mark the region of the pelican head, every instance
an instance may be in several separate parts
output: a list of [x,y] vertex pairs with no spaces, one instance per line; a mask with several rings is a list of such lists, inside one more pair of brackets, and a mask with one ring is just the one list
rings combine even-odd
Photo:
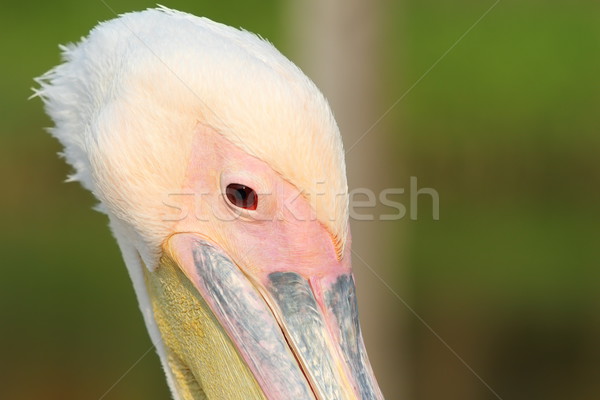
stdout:
[[64,145],[64,157],[75,168],[72,177],[98,197],[100,210],[106,213],[130,274],[149,333],[156,346],[175,400],[221,399],[382,399],[369,363],[359,327],[354,282],[351,271],[347,189],[343,151],[339,131],[325,98],[309,79],[270,44],[251,33],[165,8],[127,14],[99,25],[79,43],[62,47],[64,62],[40,78],[38,93],[56,126],[50,132]]

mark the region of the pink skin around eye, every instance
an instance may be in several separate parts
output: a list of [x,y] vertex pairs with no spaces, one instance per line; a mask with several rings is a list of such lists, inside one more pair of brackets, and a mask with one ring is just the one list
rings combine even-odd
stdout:
[[[338,261],[331,233],[317,220],[308,200],[303,197],[298,190],[262,161],[248,154],[208,126],[198,125],[182,193],[195,193],[182,199],[183,207],[192,211],[176,225],[175,232],[196,232],[220,247],[242,268],[259,275],[280,271],[296,272],[308,279],[350,271],[349,253],[350,243],[346,243],[344,257]],[[222,192],[222,175],[246,176],[254,182],[228,182],[248,185],[258,192],[258,206],[256,210],[235,215]]]

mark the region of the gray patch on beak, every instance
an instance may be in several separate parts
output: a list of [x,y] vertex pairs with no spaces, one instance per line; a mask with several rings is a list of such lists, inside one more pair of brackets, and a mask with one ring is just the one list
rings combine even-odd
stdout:
[[291,399],[306,400],[315,398],[273,315],[260,295],[240,270],[226,255],[206,241],[198,239],[194,241],[193,254],[194,265],[198,276],[197,287],[221,324],[225,329],[240,353],[248,364],[268,399],[286,400]]
[[305,369],[305,373],[315,388],[321,399],[335,400],[347,398],[342,391],[340,379],[336,371],[335,362],[331,354],[330,341],[327,336],[327,328],[320,310],[308,282],[298,274],[293,272],[276,272],[269,275],[270,284],[269,290],[280,310],[286,332],[297,355]]
[[348,274],[340,276],[325,295],[325,299],[327,307],[335,316],[338,322],[340,340],[339,344],[343,353],[346,363],[350,366],[353,375],[357,382],[360,393],[362,399],[377,399],[379,392],[375,390],[376,384],[373,380],[371,371],[367,367],[369,364],[362,338],[359,322],[357,301],[354,281],[351,275]]

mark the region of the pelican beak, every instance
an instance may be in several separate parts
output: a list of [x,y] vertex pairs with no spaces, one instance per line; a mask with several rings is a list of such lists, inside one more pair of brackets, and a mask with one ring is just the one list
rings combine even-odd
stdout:
[[216,245],[195,234],[181,233],[170,237],[166,243],[160,265],[153,271],[146,272],[146,281],[156,321],[165,345],[171,378],[175,381],[178,397],[185,400],[212,399],[316,399],[325,400],[348,399],[383,399],[368,361],[359,326],[353,277],[349,272],[334,272],[327,275],[307,276],[291,271],[262,272],[260,268],[249,271],[238,265]]

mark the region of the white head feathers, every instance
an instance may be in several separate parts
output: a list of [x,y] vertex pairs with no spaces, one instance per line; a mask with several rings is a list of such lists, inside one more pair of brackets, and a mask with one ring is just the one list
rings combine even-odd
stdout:
[[103,210],[132,227],[132,234],[151,258],[170,231],[158,211],[166,194],[178,189],[183,181],[195,125],[201,122],[211,126],[243,150],[267,163],[285,179],[309,196],[315,196],[316,215],[342,247],[346,240],[348,212],[344,157],[339,131],[326,101],[314,84],[292,63],[283,56],[269,43],[250,33],[177,11],[161,8],[125,15],[99,25],[78,44],[62,47],[64,62],[39,79],[41,87],[38,92],[56,125],[51,131],[63,144],[65,158],[75,169],[74,177],[101,200]]

